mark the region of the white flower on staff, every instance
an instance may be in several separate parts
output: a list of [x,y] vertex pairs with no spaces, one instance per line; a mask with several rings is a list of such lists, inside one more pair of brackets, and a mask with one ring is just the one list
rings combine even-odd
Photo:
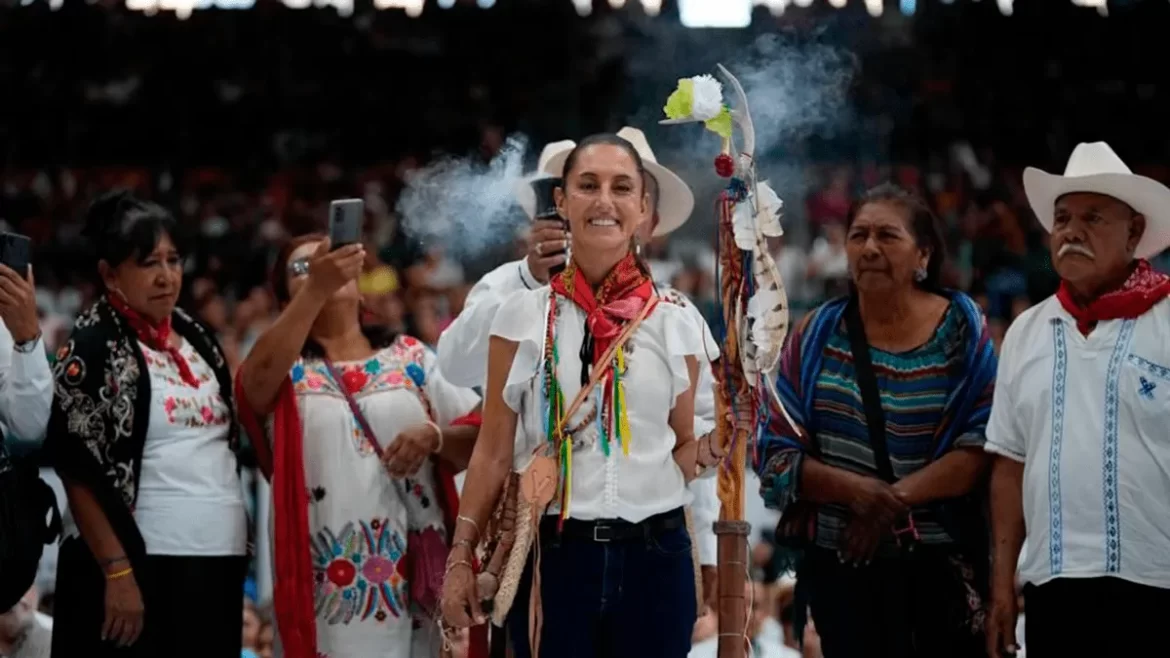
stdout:
[[719,115],[723,108],[722,84],[711,75],[705,74],[693,77],[692,116],[695,120],[704,121],[712,119]]

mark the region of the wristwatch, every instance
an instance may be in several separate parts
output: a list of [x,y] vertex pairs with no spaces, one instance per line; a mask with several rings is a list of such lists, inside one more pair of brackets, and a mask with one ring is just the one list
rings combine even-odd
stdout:
[[35,337],[29,340],[15,343],[14,349],[18,352],[26,354],[31,353],[36,347],[42,336],[42,332],[38,331]]

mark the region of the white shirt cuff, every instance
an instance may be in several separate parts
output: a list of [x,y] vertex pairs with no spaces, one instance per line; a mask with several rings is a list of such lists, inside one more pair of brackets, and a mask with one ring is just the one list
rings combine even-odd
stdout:
[[517,268],[519,273],[520,278],[525,287],[530,290],[534,290],[540,288],[543,284],[535,278],[536,277],[532,274],[528,265],[528,261],[526,259],[519,263]]
[[1022,463],[1026,462],[1026,456],[1000,444],[989,442],[984,445],[984,450],[989,453],[998,455]]

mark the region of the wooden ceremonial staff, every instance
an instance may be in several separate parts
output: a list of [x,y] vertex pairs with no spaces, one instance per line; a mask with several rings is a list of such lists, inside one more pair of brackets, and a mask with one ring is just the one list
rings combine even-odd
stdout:
[[736,246],[732,226],[732,202],[724,191],[719,204],[720,283],[725,333],[720,360],[714,365],[716,380],[716,435],[726,456],[718,471],[718,495],[721,505],[720,517],[713,527],[717,537],[718,613],[718,658],[743,658],[747,652],[747,602],[745,598],[748,547],[751,525],[744,518],[744,483],[747,448],[751,430],[750,419],[736,418],[735,408],[750,408],[752,393],[740,363],[737,316],[742,308],[743,254]]

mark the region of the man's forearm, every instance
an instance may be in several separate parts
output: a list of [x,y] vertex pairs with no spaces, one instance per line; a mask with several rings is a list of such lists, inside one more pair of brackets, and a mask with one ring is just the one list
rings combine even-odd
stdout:
[[1024,464],[998,455],[993,462],[990,489],[992,517],[992,588],[997,591],[1014,592],[1019,556],[1026,533],[1022,503],[1022,491]]

